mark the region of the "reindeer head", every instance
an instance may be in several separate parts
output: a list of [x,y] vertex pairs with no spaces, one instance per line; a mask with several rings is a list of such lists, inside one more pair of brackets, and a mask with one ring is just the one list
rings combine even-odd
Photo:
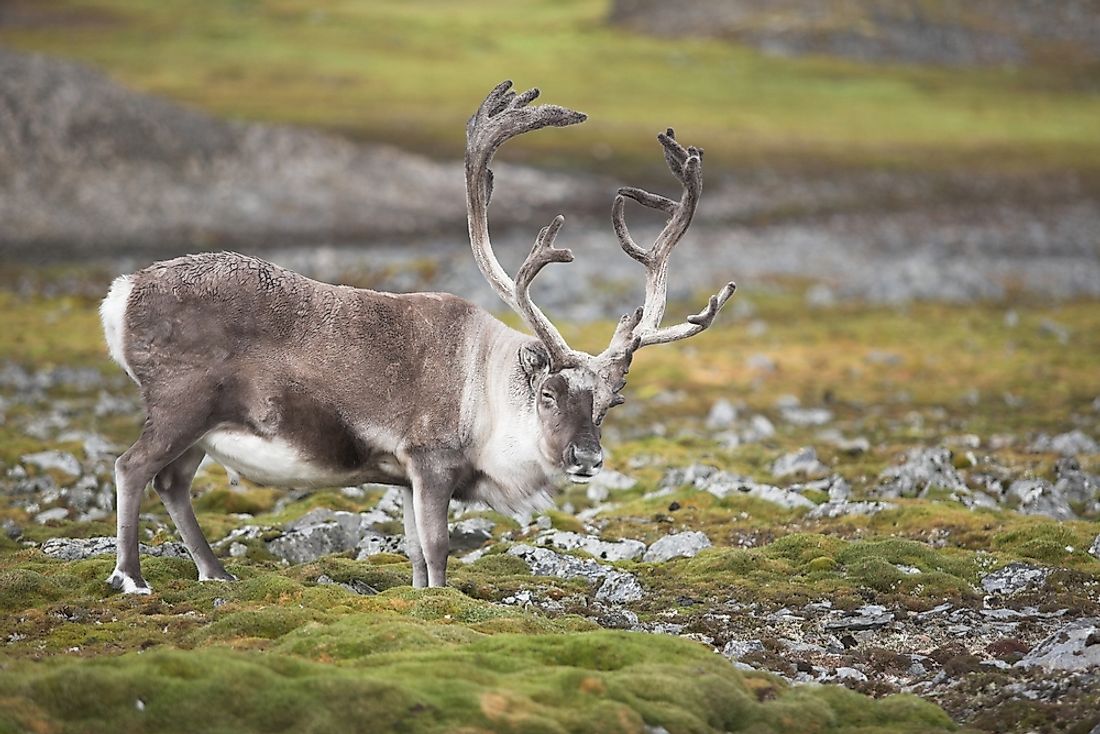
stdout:
[[[487,212],[493,188],[493,177],[489,165],[495,152],[508,139],[542,127],[575,125],[587,119],[584,114],[554,105],[527,106],[540,94],[537,88],[516,95],[508,80],[493,89],[468,122],[465,164],[469,230],[474,256],[483,274],[504,302],[519,313],[539,338],[537,343],[523,347],[517,357],[527,379],[541,429],[540,446],[546,460],[563,468],[573,481],[588,481],[601,468],[600,425],[608,410],[624,401],[621,394],[633,355],[640,347],[686,339],[708,328],[736,287],[732,281],[711,297],[705,309],[676,325],[661,327],[666,305],[668,264],[671,252],[688,229],[698,203],[702,182],[701,171],[702,149],[679,145],[672,129],[658,135],[668,167],[684,187],[679,202],[633,187],[620,188],[612,206],[613,225],[623,250],[646,269],[645,305],[621,318],[606,350],[596,355],[572,349],[530,297],[530,283],[548,263],[573,261],[572,252],[553,246],[564,220],[560,215],[540,231],[514,282],[496,259],[489,238]],[[625,198],[666,213],[670,219],[649,249],[637,246],[624,223]]]

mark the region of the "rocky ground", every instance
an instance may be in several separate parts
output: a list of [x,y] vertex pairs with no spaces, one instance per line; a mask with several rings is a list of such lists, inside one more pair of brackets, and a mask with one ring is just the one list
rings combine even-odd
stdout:
[[[201,470],[194,491],[201,523],[240,584],[200,584],[162,506],[150,496],[142,514],[144,565],[157,594],[143,601],[116,596],[102,583],[113,560],[113,492],[109,467],[141,422],[135,391],[99,352],[90,300],[38,296],[7,309],[20,333],[0,373],[0,524],[1,681],[18,696],[0,699],[0,724],[90,732],[170,721],[163,685],[188,702],[198,685],[227,686],[201,659],[233,676],[274,668],[280,676],[352,676],[339,685],[367,685],[363,664],[401,671],[386,690],[429,731],[457,726],[558,730],[735,731],[757,722],[763,731],[847,731],[861,721],[882,731],[934,731],[961,725],[985,732],[1089,732],[1100,723],[1100,386],[1095,383],[1095,308],[1084,306],[821,307],[806,313],[804,292],[757,296],[725,325],[689,348],[655,350],[632,369],[629,402],[608,420],[609,469],[587,487],[564,487],[554,512],[511,518],[477,507],[457,507],[452,518],[452,591],[413,593],[402,547],[399,492],[379,485],[285,492],[232,482],[216,464]],[[260,693],[237,691],[199,716],[241,708],[240,730],[259,729]],[[429,682],[438,666],[453,666],[474,688],[444,702]],[[545,643],[561,666],[565,648],[576,650],[571,674],[549,688],[539,649]],[[723,692],[702,701],[680,687],[691,666]],[[599,324],[570,331],[583,341],[603,333]],[[642,704],[656,684],[670,699]],[[61,318],[71,331],[49,335]],[[995,372],[992,358],[1014,355]],[[814,347],[827,334],[833,349]]]

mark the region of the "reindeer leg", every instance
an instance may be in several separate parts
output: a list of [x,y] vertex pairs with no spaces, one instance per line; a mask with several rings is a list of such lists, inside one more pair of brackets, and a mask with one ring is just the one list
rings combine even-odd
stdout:
[[415,501],[412,487],[405,487],[403,498],[403,519],[405,534],[406,550],[412,566],[413,588],[426,588],[428,584],[428,573],[424,555],[419,539],[414,508]]
[[192,504],[190,493],[193,477],[206,453],[199,446],[193,446],[159,472],[154,479],[154,487],[181,535],[197,567],[199,581],[219,580],[232,581],[237,579],[226,571],[220,560],[215,556],[197,521]]
[[410,477],[412,481],[412,494],[417,535],[427,570],[428,587],[445,586],[449,541],[447,518],[450,499],[464,472],[464,465],[459,460],[449,461],[447,457],[433,452],[430,456],[416,457],[410,463]]

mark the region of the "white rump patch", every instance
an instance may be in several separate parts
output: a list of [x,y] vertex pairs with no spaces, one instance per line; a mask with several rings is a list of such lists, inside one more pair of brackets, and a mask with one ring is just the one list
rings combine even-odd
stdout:
[[133,283],[129,275],[122,275],[115,279],[100,306],[99,310],[109,354],[114,361],[119,364],[136,383],[137,379],[126,360],[124,351],[125,341],[125,315],[129,298],[133,288]]

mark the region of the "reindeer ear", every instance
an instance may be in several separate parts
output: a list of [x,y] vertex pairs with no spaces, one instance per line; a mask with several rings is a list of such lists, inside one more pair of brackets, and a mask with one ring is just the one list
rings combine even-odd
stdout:
[[521,368],[529,380],[532,379],[540,373],[549,370],[549,356],[544,347],[540,344],[533,343],[522,346],[519,351],[519,359]]

